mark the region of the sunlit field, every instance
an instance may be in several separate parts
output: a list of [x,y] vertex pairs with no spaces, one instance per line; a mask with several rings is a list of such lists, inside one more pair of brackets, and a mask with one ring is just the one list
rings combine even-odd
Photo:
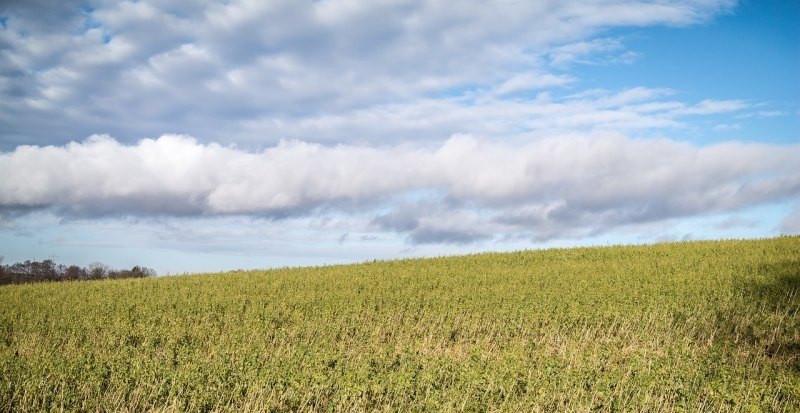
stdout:
[[565,410],[664,411],[800,411],[800,236],[760,240],[676,243],[626,247],[582,248],[378,262],[364,264],[155,278],[0,286],[0,411],[80,410],[257,411],[561,411]]

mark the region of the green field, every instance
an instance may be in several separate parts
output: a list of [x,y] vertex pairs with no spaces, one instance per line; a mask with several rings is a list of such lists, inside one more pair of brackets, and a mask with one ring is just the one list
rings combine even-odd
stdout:
[[380,262],[350,265],[157,278],[0,286],[0,411],[82,410],[147,410],[502,411],[665,411],[800,411],[800,236],[760,240],[677,243],[626,247],[582,248]]

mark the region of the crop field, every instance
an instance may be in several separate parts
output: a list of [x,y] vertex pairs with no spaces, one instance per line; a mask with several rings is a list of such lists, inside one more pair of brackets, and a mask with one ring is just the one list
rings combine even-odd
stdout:
[[92,410],[121,411],[661,411],[800,411],[800,236],[758,240],[675,243],[638,246],[566,249],[405,260],[334,266],[173,277],[0,286],[0,411]]

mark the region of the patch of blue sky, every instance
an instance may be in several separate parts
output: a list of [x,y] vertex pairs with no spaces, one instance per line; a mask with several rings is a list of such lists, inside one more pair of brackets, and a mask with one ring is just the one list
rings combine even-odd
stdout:
[[681,120],[685,127],[671,129],[667,135],[673,139],[690,141],[697,145],[702,146],[731,141],[766,143],[773,144],[791,144],[800,142],[800,115],[784,110],[776,110],[763,107],[752,107],[734,112],[683,118]]
[[644,29],[625,28],[612,30],[603,35],[620,39],[625,48],[636,53],[639,57],[631,63],[595,64],[573,64],[568,70],[579,80],[575,86],[585,89],[599,88],[617,90],[641,86],[675,90],[674,98],[686,102],[698,102],[706,99],[723,100],[742,100],[753,106],[744,111],[711,117],[703,116],[696,126],[710,129],[701,135],[685,134],[685,139],[708,143],[731,139],[772,143],[788,143],[800,141],[800,75],[800,24],[800,1],[745,1],[729,14],[722,15],[704,24],[686,27],[651,27]]
[[98,21],[93,18],[92,13],[94,12],[94,8],[89,7],[81,9],[83,17],[83,23],[81,29],[84,33],[89,30],[94,29],[101,28],[102,24]]
[[[800,72],[800,24],[800,3],[792,1],[745,1],[730,14],[722,15],[707,23],[686,27],[650,27],[646,29],[614,29],[608,35],[622,38],[626,48],[639,54],[640,58],[632,65],[615,65],[611,71],[601,65],[582,65],[574,68],[584,83],[591,87],[612,87],[625,88],[644,84],[653,87],[665,87],[676,89],[686,96],[703,99],[713,96],[717,99],[753,99],[763,101],[783,101],[796,104],[799,82],[795,74]],[[787,87],[786,81],[794,80],[795,88]]]
[[791,200],[751,207],[725,213],[712,213],[679,219],[675,219],[664,233],[658,237],[654,238],[655,241],[662,240],[668,241],[685,239],[694,240],[721,239],[763,238],[776,236],[782,234],[781,225],[784,219],[792,212],[797,202]]
[[476,97],[485,93],[489,90],[486,85],[470,84],[461,84],[442,89],[438,89],[428,94],[426,98],[435,99],[439,99],[456,101],[467,104],[474,103]]

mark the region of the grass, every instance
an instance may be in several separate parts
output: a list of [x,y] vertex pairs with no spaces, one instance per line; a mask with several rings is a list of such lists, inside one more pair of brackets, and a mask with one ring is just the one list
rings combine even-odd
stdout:
[[351,265],[174,277],[8,286],[0,287],[0,411],[86,410],[140,411],[287,410],[358,411],[800,411],[800,236],[760,240],[695,242],[619,247],[583,248],[393,261]]

